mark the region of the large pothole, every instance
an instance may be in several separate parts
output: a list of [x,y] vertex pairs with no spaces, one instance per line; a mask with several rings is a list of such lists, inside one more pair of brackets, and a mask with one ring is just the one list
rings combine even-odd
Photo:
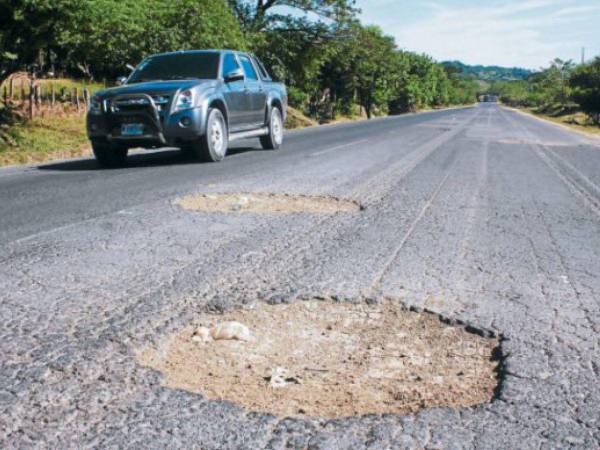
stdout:
[[[498,383],[497,374],[499,362],[494,358],[499,339],[483,337],[467,331],[464,327],[447,325],[433,314],[412,312],[396,302],[386,301],[376,304],[307,300],[285,305],[255,304],[251,309],[235,310],[222,315],[204,314],[195,323],[169,337],[161,348],[146,349],[138,355],[140,363],[163,372],[165,386],[202,394],[208,399],[232,401],[250,410],[285,416],[306,415],[331,418],[364,414],[406,413],[434,406],[466,407],[491,401]],[[210,335],[223,332],[213,327],[231,326],[230,322],[244,324],[248,330],[234,324],[227,339],[214,340]]]
[[343,200],[332,197],[309,196],[301,195],[265,193],[233,193],[211,194],[204,193],[186,196],[176,200],[175,204],[187,210],[211,212],[225,212],[278,213],[282,214],[303,213],[332,214],[342,212],[356,212],[361,209],[360,205],[353,201]]

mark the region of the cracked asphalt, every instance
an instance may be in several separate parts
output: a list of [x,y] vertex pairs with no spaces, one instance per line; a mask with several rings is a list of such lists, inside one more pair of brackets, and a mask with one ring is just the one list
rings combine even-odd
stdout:
[[[477,107],[396,117],[289,132],[281,152],[260,151],[254,142],[242,142],[222,164],[196,164],[169,150],[134,155],[126,169],[100,171],[90,159],[0,170],[0,448],[39,448],[360,449],[425,448],[429,449],[600,448],[600,143],[490,103]],[[499,394],[491,403],[462,410],[436,408],[409,415],[364,416],[332,420],[316,418],[285,418],[250,412],[230,403],[205,400],[199,395],[161,387],[161,374],[136,364],[135,351],[188,324],[199,311],[221,311],[257,301],[284,302],[300,298],[331,297],[346,299],[389,297],[501,335],[504,366]],[[198,192],[262,192],[328,195],[359,202],[365,209],[356,214],[320,215],[309,214],[275,215],[201,213],[186,211],[172,204],[177,197]]]

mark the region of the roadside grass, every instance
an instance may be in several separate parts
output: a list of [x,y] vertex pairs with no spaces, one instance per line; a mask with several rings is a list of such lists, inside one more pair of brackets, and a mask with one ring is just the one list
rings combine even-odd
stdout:
[[[55,94],[58,98],[62,92],[66,95],[70,95],[74,89],[78,89],[81,94],[86,87],[91,94],[106,87],[104,82],[93,81],[62,78],[55,78],[51,79],[38,79],[34,82],[42,88],[44,96],[49,96],[53,86]],[[23,89],[25,92],[25,97],[27,97],[29,92],[29,80],[24,76],[16,76],[13,82],[13,98],[18,99],[23,97]],[[8,89],[9,82],[7,78],[0,86],[0,92],[3,92],[5,86]]]
[[287,115],[286,119],[285,124],[286,129],[296,129],[310,127],[318,125],[318,122],[306,116],[300,111],[292,107],[288,107]]
[[523,108],[522,110],[530,114],[545,120],[565,126],[577,131],[594,136],[600,136],[600,126],[594,125],[585,113],[578,111],[556,112],[552,112],[550,113],[533,108]]
[[580,131],[597,136],[600,136],[600,126],[593,124],[585,113],[580,112],[558,115],[557,116],[544,114],[531,110],[531,112],[537,116],[555,123],[561,124]]
[[91,153],[85,130],[85,116],[72,114],[63,116],[40,117],[23,123],[18,123],[5,130],[5,134],[9,137],[12,142],[0,141],[0,166],[34,163],[52,160],[90,155]]
[[58,88],[72,89],[77,88],[81,89],[84,88],[88,88],[91,93],[105,88],[105,84],[101,82],[93,81],[80,80],[68,79],[42,79],[37,82],[45,86],[49,86],[53,84]]

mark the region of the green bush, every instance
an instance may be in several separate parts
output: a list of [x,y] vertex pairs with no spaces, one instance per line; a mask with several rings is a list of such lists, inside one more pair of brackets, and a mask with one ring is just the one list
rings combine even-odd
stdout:
[[600,125],[600,57],[599,57],[589,64],[578,67],[573,74],[570,80],[570,84],[573,89],[572,99],[579,104],[581,108],[592,120],[595,124]]

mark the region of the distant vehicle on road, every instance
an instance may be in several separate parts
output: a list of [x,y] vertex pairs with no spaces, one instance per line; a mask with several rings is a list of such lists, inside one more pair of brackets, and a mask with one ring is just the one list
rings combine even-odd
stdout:
[[230,141],[243,138],[258,137],[264,149],[277,149],[282,145],[284,124],[287,110],[287,93],[284,84],[273,81],[262,63],[253,54],[224,50],[196,50],[159,54],[148,57],[126,78],[120,79],[120,86],[98,92],[91,98],[87,118],[87,132],[96,158],[101,166],[114,167],[125,163],[129,149],[134,147],[153,148],[164,146],[178,147],[204,160],[216,162],[224,159]]
[[481,101],[487,103],[489,102],[494,103],[498,102],[498,96],[496,95],[490,94],[486,94],[481,97]]

